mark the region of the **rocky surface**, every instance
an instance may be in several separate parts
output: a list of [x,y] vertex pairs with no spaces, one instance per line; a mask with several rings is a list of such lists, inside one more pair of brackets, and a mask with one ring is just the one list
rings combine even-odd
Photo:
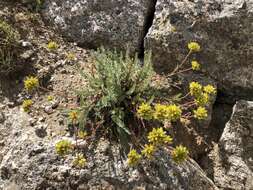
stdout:
[[[95,146],[91,145],[84,151],[89,165],[83,169],[77,169],[72,166],[73,155],[62,158],[56,154],[54,144],[60,139],[57,136],[53,137],[45,136],[42,138],[37,135],[36,130],[37,126],[30,126],[31,116],[18,109],[13,109],[6,117],[5,123],[0,125],[1,139],[2,139],[0,155],[1,155],[0,174],[0,189],[6,190],[15,188],[19,190],[46,189],[134,189],[177,189],[208,189],[213,190],[217,189],[211,180],[207,178],[196,162],[190,159],[180,167],[172,161],[166,152],[160,152],[157,156],[159,159],[154,162],[141,164],[137,169],[131,169],[127,167],[126,159],[120,152],[120,146],[102,139]],[[64,137],[70,140],[74,140],[70,137]]]
[[146,17],[150,14],[150,10],[154,5],[154,0],[127,0],[123,1],[119,0],[113,0],[105,1],[101,0],[97,1],[77,0],[66,1],[58,0],[52,0],[50,1],[46,1],[45,7],[43,10],[43,15],[66,36],[70,39],[85,47],[90,47],[94,48],[102,46],[102,45],[107,47],[114,48],[126,49],[127,46],[134,51],[138,50],[142,44],[145,33]]
[[181,61],[187,52],[186,44],[191,41],[196,41],[200,43],[202,47],[202,52],[194,56],[202,65],[202,72],[216,80],[219,88],[227,96],[226,101],[231,101],[242,98],[252,99],[253,86],[252,79],[253,68],[252,64],[253,60],[253,43],[252,39],[253,31],[253,0],[247,0],[222,1],[218,0],[177,0],[173,1],[169,0],[158,0],[156,6],[155,17],[153,23],[145,40],[145,49],[151,49],[154,53],[154,61],[157,71],[164,72],[168,72],[177,64]]
[[[21,35],[21,44],[29,50],[23,55],[31,67],[24,73],[14,80],[0,80],[0,190],[26,190],[91,189],[157,189],[188,190],[215,189],[249,190],[253,189],[253,173],[252,124],[253,102],[241,101],[237,102],[229,122],[224,126],[231,114],[231,107],[237,99],[245,98],[251,100],[252,91],[253,31],[253,2],[249,0],[222,1],[218,0],[140,0],[136,1],[130,0],[122,1],[118,0],[100,1],[74,0],[70,1],[54,0],[47,0],[40,10],[46,22],[42,20],[40,14],[35,14],[25,8],[21,1],[0,1],[0,15],[15,26]],[[78,71],[90,65],[90,51],[68,42],[51,29],[47,20],[68,39],[84,47],[94,48],[102,45],[112,48],[124,49],[128,44],[132,51],[142,51],[144,36],[148,33],[145,39],[145,48],[153,50],[154,66],[158,72],[157,77],[159,83],[167,78],[158,74],[170,71],[175,65],[181,61],[187,52],[187,43],[193,40],[199,42],[202,48],[201,52],[193,55],[191,59],[196,58],[202,65],[202,70],[198,72],[189,72],[180,78],[183,82],[179,85],[183,90],[188,91],[188,85],[191,80],[198,81],[204,85],[210,83],[218,87],[218,97],[213,98],[208,109],[210,114],[207,120],[203,122],[192,121],[184,126],[178,125],[167,130],[173,136],[175,144],[182,144],[188,147],[193,159],[189,158],[182,166],[174,163],[166,152],[158,152],[155,161],[147,162],[142,162],[138,168],[130,169],[126,163],[126,154],[121,152],[118,144],[102,139],[94,139],[94,143],[89,145],[83,139],[78,142],[84,145],[83,153],[87,159],[87,166],[80,170],[73,166],[74,153],[63,158],[55,153],[55,143],[62,139],[67,139],[74,142],[67,130],[66,116],[61,112],[77,106],[77,98],[73,90],[86,84],[80,77],[75,67],[78,63]],[[49,90],[41,90],[32,97],[34,103],[30,114],[24,113],[20,105],[25,98],[32,98],[23,89],[23,78],[30,74],[38,77],[42,86]],[[48,42],[54,40],[60,47],[52,52],[47,49]],[[72,60],[68,59],[68,55],[73,55]],[[27,6],[33,1],[25,1]],[[52,97],[53,101],[48,101],[48,96]],[[210,158],[206,155],[211,150]],[[153,21],[152,14],[156,14]],[[200,167],[204,168],[205,172]]]
[[227,123],[221,138],[218,145],[215,150],[214,175],[214,180],[217,185],[221,189],[245,190],[249,190],[253,189],[253,116],[253,102],[245,101],[238,101],[234,107],[233,112],[231,118],[228,123]]

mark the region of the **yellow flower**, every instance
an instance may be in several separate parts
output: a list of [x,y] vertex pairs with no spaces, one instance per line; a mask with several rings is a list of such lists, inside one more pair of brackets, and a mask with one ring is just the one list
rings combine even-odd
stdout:
[[27,91],[31,91],[38,87],[39,85],[39,81],[37,77],[29,76],[31,77],[26,77],[26,79],[24,81],[24,86]]
[[200,50],[200,45],[196,42],[192,42],[188,43],[188,49],[193,52],[199,52]]
[[85,139],[87,135],[88,135],[86,131],[79,131],[78,134],[78,138],[83,139]]
[[197,61],[192,61],[191,63],[192,67],[192,71],[193,70],[197,71],[200,70],[200,65]]
[[49,102],[53,101],[54,97],[52,96],[48,96],[47,99]]
[[194,110],[194,117],[197,119],[202,120],[206,118],[207,118],[208,114],[207,110],[205,109],[207,108],[202,107],[198,107],[197,110]]
[[55,50],[59,48],[57,47],[59,47],[57,43],[53,41],[51,41],[47,44],[47,48],[50,50]]
[[182,110],[178,107],[180,106],[172,105],[168,105],[166,108],[167,116],[168,120],[175,121],[179,119],[180,119],[182,112]]
[[202,93],[196,97],[195,101],[198,106],[204,106],[209,104],[209,99],[210,101],[209,95],[206,93]]
[[204,92],[206,92],[208,94],[216,94],[217,90],[216,92],[216,87],[215,89],[212,85],[208,85],[204,87]]
[[153,111],[151,106],[150,105],[146,103],[143,103],[138,107],[137,112],[138,116],[144,119],[148,120],[152,119],[153,115]]
[[172,142],[172,138],[168,135],[166,135],[166,133],[163,129],[162,127],[158,128],[153,128],[153,129],[148,135],[148,139],[149,143],[152,143],[153,145],[157,145],[157,146],[165,144],[170,143]]
[[137,153],[138,152],[134,149],[132,149],[128,154],[128,158],[127,162],[129,166],[136,166],[139,162],[141,158],[141,155]]
[[73,147],[72,148],[72,143],[70,141],[66,140],[62,140],[58,142],[57,142],[55,146],[57,154],[61,155],[62,156],[68,154]]
[[33,101],[29,99],[28,100],[24,100],[22,106],[24,111],[26,112],[30,111],[31,105],[32,107]]
[[196,97],[200,95],[202,92],[202,85],[197,82],[191,82],[189,86],[190,92],[190,93],[192,96],[196,96]]
[[77,121],[78,119],[78,112],[76,111],[73,111],[69,112],[69,119],[73,122]]
[[73,162],[73,165],[77,167],[82,168],[86,165],[87,161],[84,156],[83,154],[77,154]]
[[183,162],[187,159],[189,152],[187,148],[181,145],[177,146],[172,152],[172,158],[175,162],[179,164]]
[[75,54],[70,52],[70,53],[67,54],[66,57],[67,60],[71,61],[75,60],[76,57]]
[[156,149],[154,145],[147,145],[147,143],[142,151],[142,154],[149,159],[151,159],[152,158],[154,153],[155,153]]
[[165,105],[160,104],[156,104],[155,107],[155,111],[153,115],[155,119],[160,120],[158,121],[163,121],[167,119],[167,106]]

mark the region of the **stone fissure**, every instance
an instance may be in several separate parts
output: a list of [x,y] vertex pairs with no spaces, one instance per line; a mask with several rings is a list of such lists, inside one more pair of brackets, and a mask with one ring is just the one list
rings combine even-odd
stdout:
[[140,60],[141,59],[143,59],[145,50],[144,44],[145,38],[148,33],[149,29],[152,27],[154,18],[155,16],[155,12],[156,8],[157,0],[152,0],[152,2],[151,2],[146,15],[144,22],[143,32],[143,36],[141,36],[139,48],[139,52],[138,52]]

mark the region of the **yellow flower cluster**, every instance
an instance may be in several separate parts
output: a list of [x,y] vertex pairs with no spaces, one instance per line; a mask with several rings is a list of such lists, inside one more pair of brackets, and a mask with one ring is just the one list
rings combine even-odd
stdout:
[[149,159],[151,159],[153,156],[156,150],[156,147],[154,145],[150,144],[146,144],[143,150],[142,151],[142,155],[143,155]]
[[181,145],[177,146],[172,152],[172,158],[176,163],[180,164],[186,160],[188,156],[189,152],[187,148]]
[[200,45],[196,42],[191,42],[189,43],[188,44],[188,49],[193,52],[199,52],[201,48],[200,49]]
[[29,112],[31,107],[33,103],[33,101],[29,99],[25,100],[24,99],[22,106],[22,107],[25,112]]
[[69,113],[69,118],[71,121],[72,122],[76,122],[78,119],[78,112],[76,111],[72,111],[70,112]]
[[81,168],[85,167],[85,166],[87,162],[83,154],[77,154],[73,162],[73,165],[76,167]]
[[204,87],[204,92],[208,94],[216,94],[216,87],[215,89],[212,85],[208,85]]
[[170,143],[172,143],[172,138],[168,135],[166,135],[166,133],[163,129],[162,127],[158,128],[153,128],[153,129],[148,135],[148,139],[149,143],[154,144],[152,145],[158,146]]
[[191,95],[196,97],[200,95],[202,92],[202,85],[197,82],[191,82],[189,86],[190,92]]
[[153,112],[152,108],[149,104],[145,103],[143,103],[138,107],[137,112],[138,116],[142,118],[147,120],[151,120],[153,117]]
[[54,97],[49,95],[47,98],[48,101],[50,102],[54,100]]
[[193,70],[197,71],[200,70],[200,65],[197,61],[192,61],[191,63],[192,67],[192,71]]
[[196,95],[195,101],[198,106],[204,106],[209,104],[210,99],[208,94],[206,93],[200,93],[197,97]]
[[54,50],[58,49],[59,45],[55,42],[53,41],[51,41],[47,44],[47,48],[50,50]]
[[161,121],[163,121],[167,119],[167,106],[165,105],[160,104],[156,104],[155,107],[154,115],[154,119]]
[[138,107],[137,112],[138,116],[144,119],[148,120],[155,119],[161,121],[173,121],[173,122],[181,118],[182,111],[179,106],[172,104],[173,105],[168,105],[156,104],[154,107],[154,111],[152,108],[149,104],[143,103]]
[[66,58],[68,61],[72,61],[76,59],[76,55],[75,54],[70,52],[71,53],[66,54]]
[[57,142],[55,146],[57,154],[61,155],[62,156],[68,154],[73,147],[71,142],[67,140],[62,140],[58,142]]
[[173,104],[174,105],[168,105],[167,108],[167,116],[168,120],[175,121],[181,118],[182,112],[182,110],[178,107],[180,106],[177,106]]
[[162,127],[158,128],[152,128],[154,129],[150,132],[149,133],[147,137],[150,144],[146,144],[142,151],[141,150],[141,154],[140,154],[134,149],[131,150],[128,155],[128,165],[133,167],[133,166],[137,165],[142,157],[143,156],[147,158],[148,159],[152,159],[154,154],[159,147],[163,145],[172,143],[172,138],[168,135],[166,135],[166,133],[163,129]]
[[199,106],[196,111],[195,109],[194,112],[194,117],[200,120],[201,120],[205,119],[208,115],[208,113],[205,107],[204,106],[208,105],[210,101],[210,97],[211,95],[215,95],[217,91],[216,90],[212,85],[207,85],[203,87],[202,85],[197,82],[191,82],[189,86],[190,92],[190,94],[196,99],[194,99],[196,104]]
[[39,85],[39,81],[37,77],[29,76],[31,77],[26,77],[26,79],[24,81],[24,86],[27,91],[31,91],[38,87]]
[[207,118],[208,114],[207,110],[206,109],[206,108],[200,106],[200,107],[197,108],[197,110],[194,110],[194,117],[197,119],[202,120],[206,118]]
[[138,152],[134,149],[132,149],[128,154],[128,158],[127,162],[129,166],[134,166],[138,164],[141,158],[141,155],[137,153]]
[[[137,153],[138,152],[134,149],[131,149],[131,150],[128,155],[128,161],[127,159],[128,165],[132,167],[137,165],[140,161],[142,158],[142,156],[145,157],[150,160],[151,159],[155,158],[154,157],[155,152],[159,149],[160,145],[164,145],[172,142],[172,138],[166,134],[163,128],[153,128],[153,129],[148,135],[148,139],[150,144],[146,144],[142,151],[141,150],[141,154]],[[178,146],[173,150],[171,155],[173,160],[177,163],[180,164],[186,160],[188,156],[189,152],[187,148],[181,145],[179,146]]]
[[87,136],[88,135],[86,131],[78,131],[78,136],[77,134],[78,138],[82,139],[85,139]]
[[199,106],[203,106],[207,105],[210,101],[210,95],[215,95],[216,93],[216,88],[215,88],[211,85],[203,86],[197,82],[191,82],[189,86],[190,92],[190,93],[195,99],[196,104]]

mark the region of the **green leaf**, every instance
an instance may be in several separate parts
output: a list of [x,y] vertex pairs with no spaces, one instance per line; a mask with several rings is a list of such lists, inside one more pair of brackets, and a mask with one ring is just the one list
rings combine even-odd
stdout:
[[132,133],[127,129],[127,128],[124,123],[120,118],[120,117],[116,115],[112,115],[111,117],[114,123],[123,130],[125,130],[123,131],[129,135]]
[[136,82],[134,82],[134,83],[131,87],[126,93],[127,96],[128,94],[128,96],[134,93],[136,88]]

